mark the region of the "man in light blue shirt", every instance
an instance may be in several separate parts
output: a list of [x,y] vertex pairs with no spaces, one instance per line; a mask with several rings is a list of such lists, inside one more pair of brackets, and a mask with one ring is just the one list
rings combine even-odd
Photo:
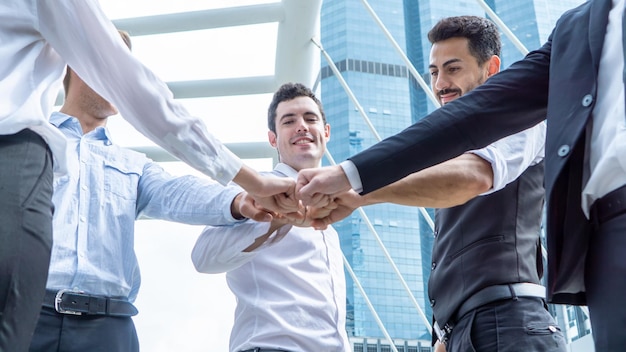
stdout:
[[[213,181],[190,176],[173,177],[143,154],[114,145],[106,127],[107,117],[117,114],[117,109],[87,86],[75,72],[69,69],[65,80],[66,100],[59,112],[53,114],[50,120],[67,138],[67,174],[54,181],[53,203],[55,207],[53,223],[53,247],[44,303],[30,349],[34,351],[138,351],[138,340],[131,316],[138,314],[132,303],[136,298],[140,284],[140,272],[134,250],[134,220],[140,216],[194,224],[226,224],[233,221],[229,207],[219,207],[220,204],[229,204],[241,190],[224,187]],[[130,48],[129,36],[122,32],[122,36]]]

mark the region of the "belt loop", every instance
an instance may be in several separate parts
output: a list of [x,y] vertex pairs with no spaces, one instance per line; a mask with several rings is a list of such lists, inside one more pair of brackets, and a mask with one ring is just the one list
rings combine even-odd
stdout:
[[511,294],[511,298],[516,301],[518,300],[517,294],[516,293],[512,285],[510,284],[507,285]]

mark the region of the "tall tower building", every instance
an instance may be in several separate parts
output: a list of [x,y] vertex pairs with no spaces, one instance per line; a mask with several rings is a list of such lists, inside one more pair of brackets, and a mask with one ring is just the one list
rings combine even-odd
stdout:
[[[321,39],[325,49],[331,56],[379,134],[382,138],[397,133],[411,123],[411,114],[407,68],[361,2],[354,0],[328,0],[323,2],[321,20]],[[356,211],[349,217],[334,225],[340,235],[343,250],[360,282],[391,336],[395,338],[415,339],[422,338],[430,339],[430,334],[366,223]],[[425,304],[425,281],[422,256],[424,250],[420,236],[420,216],[417,209],[386,204],[366,207],[366,212],[374,228],[387,248],[422,309]],[[340,161],[376,143],[377,139],[324,60],[321,71],[321,97],[331,129],[331,138],[328,147],[336,161]],[[349,335],[363,337],[379,337],[383,336],[363,297],[349,276],[347,276],[348,291],[347,295],[348,317],[347,323]],[[370,4],[399,44],[405,49],[405,30],[402,0],[378,0]]]
[[[384,138],[400,131],[436,108],[411,76],[404,63],[360,0],[325,0],[322,7],[321,22],[321,42],[352,91],[379,135]],[[356,211],[349,217],[334,225],[340,235],[342,247],[347,259],[391,337],[397,339],[430,341],[430,333],[384,255],[366,222]],[[432,230],[416,208],[386,204],[364,207],[368,217],[430,322],[432,318],[426,287],[430,271],[430,256],[433,240]],[[434,0],[369,0],[369,4],[427,83],[430,46],[426,34],[435,23],[443,17],[462,15],[485,16],[485,12],[476,0],[460,0],[453,2]],[[335,160],[339,162],[379,141],[331,70],[327,61],[321,58],[321,97],[332,132],[328,147]],[[580,4],[584,0],[487,0],[488,4],[529,50],[537,48],[545,42],[559,16],[566,10]],[[366,338],[380,338],[384,336],[353,280],[347,274],[347,303],[348,311],[347,328],[350,336]],[[503,69],[523,56],[518,49],[503,35]]]

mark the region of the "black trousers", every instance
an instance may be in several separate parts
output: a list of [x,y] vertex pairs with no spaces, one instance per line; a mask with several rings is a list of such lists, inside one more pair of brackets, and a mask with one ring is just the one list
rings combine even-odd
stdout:
[[446,348],[447,352],[564,352],[568,350],[563,334],[554,319],[550,314],[543,300],[539,298],[533,298],[519,297],[519,298],[496,301],[478,308],[463,316],[457,323],[452,331],[448,344]]
[[53,177],[51,153],[45,141],[37,134],[29,130],[25,130],[13,135],[0,135],[0,352],[18,352],[27,351],[37,320],[44,294],[48,271],[52,241],[52,183]]
[[124,352],[139,352],[139,345],[135,327],[131,317],[114,317],[99,315],[73,315],[59,314],[51,308],[43,307],[32,341],[30,349],[31,352]]
[[586,266],[585,283],[593,336],[596,351],[609,352],[624,351],[626,344],[626,308],[624,304],[626,297],[626,212],[596,226],[592,235]]

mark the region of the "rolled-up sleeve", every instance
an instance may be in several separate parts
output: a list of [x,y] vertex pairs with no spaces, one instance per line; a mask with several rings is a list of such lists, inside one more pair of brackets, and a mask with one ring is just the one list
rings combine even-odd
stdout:
[[492,189],[482,194],[485,195],[495,192],[503,188],[508,184],[518,178],[527,168],[540,162],[544,159],[545,153],[546,122],[542,122],[533,127],[499,140],[481,149],[468,152],[475,154],[491,163],[494,178]]

